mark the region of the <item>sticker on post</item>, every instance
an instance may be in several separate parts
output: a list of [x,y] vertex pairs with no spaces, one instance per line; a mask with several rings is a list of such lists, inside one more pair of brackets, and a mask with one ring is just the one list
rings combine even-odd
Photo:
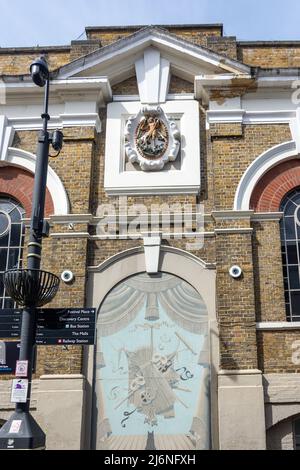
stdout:
[[11,424],[10,431],[9,429],[9,434],[18,434],[20,430],[22,422],[21,420],[13,420]]
[[13,379],[12,383],[11,402],[12,403],[26,403],[27,401],[28,385],[28,379]]
[[22,360],[18,360],[16,363],[16,370],[15,375],[18,377],[27,377],[28,373],[28,361],[26,360],[27,361]]

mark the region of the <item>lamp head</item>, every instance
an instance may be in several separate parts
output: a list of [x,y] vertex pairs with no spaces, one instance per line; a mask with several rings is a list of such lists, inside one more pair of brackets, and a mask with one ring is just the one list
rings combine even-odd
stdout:
[[46,83],[46,82],[49,78],[49,72],[47,63],[44,57],[40,57],[33,62],[30,67],[30,71],[32,79],[35,84],[40,87],[44,87]]

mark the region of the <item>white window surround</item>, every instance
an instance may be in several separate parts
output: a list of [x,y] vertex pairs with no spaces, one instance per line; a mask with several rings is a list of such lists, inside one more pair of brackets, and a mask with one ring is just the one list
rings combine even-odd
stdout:
[[264,152],[253,161],[247,169],[241,179],[235,194],[234,206],[233,210],[249,210],[251,195],[256,185],[265,173],[278,164],[282,162],[296,157],[299,153],[299,149],[297,143],[293,140],[275,146]]
[[[48,165],[47,187],[50,193],[53,202],[55,215],[64,215],[68,214],[70,210],[68,197],[65,189],[60,179],[54,170]],[[36,156],[28,152],[18,149],[9,147],[7,152],[5,162],[8,164],[25,169],[26,170],[33,174],[35,173]],[[0,168],[0,176],[1,174],[1,166]]]
[[[36,160],[36,156],[33,154],[24,150],[11,147],[15,132],[15,128],[9,125],[9,121],[6,116],[0,115],[0,161],[2,166],[7,164],[25,169],[26,170],[33,174],[35,173]],[[69,214],[70,209],[68,197],[65,189],[59,177],[49,164],[48,166],[47,186],[53,202],[54,208],[54,215],[64,215]],[[0,167],[0,176],[1,174],[1,165]]]
[[123,125],[124,117],[137,114],[143,105],[138,101],[134,102],[114,102],[107,105],[107,120],[105,162],[105,175],[104,184],[106,192],[110,195],[116,195],[125,194],[129,195],[160,194],[175,194],[179,193],[196,194],[200,192],[200,143],[199,106],[196,100],[180,100],[164,102],[161,107],[166,114],[182,114],[181,123],[181,141],[182,163],[180,170],[164,170],[155,172],[129,171],[124,170],[124,153],[121,147],[123,140]]

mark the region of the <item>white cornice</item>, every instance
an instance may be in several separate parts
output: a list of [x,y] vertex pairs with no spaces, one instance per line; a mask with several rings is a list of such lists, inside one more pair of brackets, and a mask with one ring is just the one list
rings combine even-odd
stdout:
[[253,228],[247,228],[249,227],[241,228],[243,227],[239,228],[231,227],[233,228],[227,227],[229,228],[221,228],[215,229],[215,233],[218,235],[227,234],[239,234],[239,233],[243,234],[247,233],[251,233],[253,232]]
[[51,215],[50,218],[50,223],[53,224],[66,224],[77,223],[75,224],[81,223],[85,224],[86,223],[90,223],[93,218],[92,214],[66,214],[62,215]]
[[[64,114],[57,116],[51,116],[51,119],[48,124],[48,127],[50,130],[59,128],[80,127],[94,127],[99,134],[101,131],[101,123],[99,115],[96,113],[80,113],[76,114]],[[8,118],[8,125],[12,127],[15,131],[34,130],[38,130],[42,129],[42,121],[40,117],[36,117],[16,117]]]
[[[178,93],[176,94],[172,93],[167,95],[167,101],[180,101],[193,100],[194,98],[194,94],[192,93]],[[118,102],[139,101],[140,99],[139,95],[113,95],[113,100],[114,102]]]
[[295,330],[300,330],[300,322],[282,322],[278,321],[280,322],[258,322],[256,325],[256,329],[260,331],[274,331]]
[[89,233],[87,232],[64,232],[60,233],[50,233],[50,237],[55,238],[67,238],[65,239],[74,238],[81,238],[79,239],[85,238],[89,239],[90,237]]
[[[97,101],[105,100],[103,102],[110,102],[112,99],[112,92],[110,83],[107,77],[88,78],[72,77],[73,78],[61,79],[55,79],[50,82],[50,95],[51,101],[55,101],[56,98],[60,101],[65,101],[71,98],[69,96],[80,96],[80,101],[86,101],[93,97]],[[38,98],[44,94],[43,89],[34,85],[32,81],[22,81],[9,78],[5,78],[4,85],[5,85],[6,101],[8,104],[12,99],[16,100],[21,98],[25,102],[27,98],[31,104],[34,97]]]
[[289,124],[296,116],[296,110],[285,110],[263,111],[248,111],[240,109],[232,110],[211,110],[207,111],[207,121],[209,124],[228,123],[255,124],[272,124],[285,123]]
[[219,219],[226,220],[231,220],[248,219],[252,217],[254,212],[253,210],[244,210],[246,211],[240,210],[236,211],[230,210],[224,210],[222,211],[212,211],[211,215],[214,219],[219,220]]
[[264,212],[258,213],[260,212],[256,212],[252,215],[251,220],[251,221],[255,222],[268,221],[280,221],[283,216],[283,212]]
[[198,194],[200,190],[200,185],[182,185],[178,186],[156,186],[144,188],[142,187],[137,187],[125,186],[121,188],[117,187],[116,188],[110,187],[105,187],[106,193],[110,196],[116,196],[125,195],[129,196],[136,195],[155,195],[166,194],[170,195],[183,194]]
[[[86,113],[84,114],[63,114],[59,116],[51,116],[51,119],[48,124],[48,127],[50,130],[59,128],[63,129],[69,127],[94,127],[99,134],[101,131],[101,122],[98,113]],[[8,119],[8,125],[12,127],[16,131],[27,131],[38,130],[42,129],[42,122],[41,118],[37,117],[16,117]]]
[[[269,76],[261,77],[263,76],[258,76],[256,83],[257,83],[258,88],[267,88],[271,87],[276,88],[285,88],[291,90],[292,86],[295,81],[299,81],[299,75],[294,72],[294,70],[291,70],[290,75],[285,76],[281,73],[283,69],[281,69],[278,75]],[[276,74],[276,70],[275,68],[275,72]]]

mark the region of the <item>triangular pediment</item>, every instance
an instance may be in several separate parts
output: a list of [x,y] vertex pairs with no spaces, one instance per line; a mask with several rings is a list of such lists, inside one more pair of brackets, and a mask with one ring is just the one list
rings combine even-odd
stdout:
[[131,35],[99,49],[88,55],[80,58],[60,68],[57,72],[57,78],[62,79],[73,77],[90,77],[103,76],[107,77],[112,85],[120,82],[135,74],[136,63],[144,56],[144,51],[148,48],[156,49],[160,53],[161,59],[169,62],[172,72],[177,76],[194,83],[195,77],[201,75],[212,75],[231,74],[235,76],[241,76],[250,75],[251,69],[246,65],[216,53],[173,35],[161,28],[149,26],[138,31]]

